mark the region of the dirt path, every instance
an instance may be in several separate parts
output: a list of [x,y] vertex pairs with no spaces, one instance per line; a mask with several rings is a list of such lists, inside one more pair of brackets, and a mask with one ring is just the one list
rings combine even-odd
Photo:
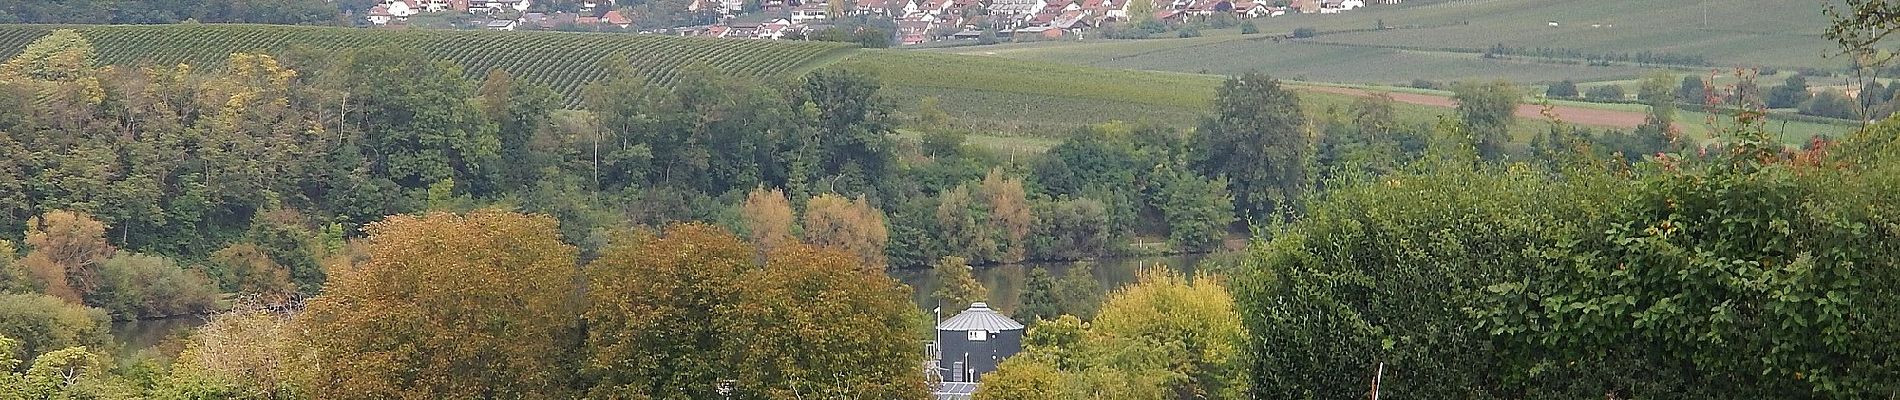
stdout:
[[[1601,127],[1632,128],[1642,124],[1645,119],[1645,113],[1596,109],[1568,106],[1556,106],[1552,109],[1556,116],[1567,123]],[[1376,92],[1390,95],[1396,102],[1447,108],[1455,107],[1456,103],[1452,98],[1441,96],[1412,93],[1394,92]],[[1367,97],[1373,95],[1375,91],[1361,89],[1325,86],[1294,86],[1299,90]],[[1539,105],[1521,105],[1514,114],[1521,119],[1541,121],[1545,119]]]

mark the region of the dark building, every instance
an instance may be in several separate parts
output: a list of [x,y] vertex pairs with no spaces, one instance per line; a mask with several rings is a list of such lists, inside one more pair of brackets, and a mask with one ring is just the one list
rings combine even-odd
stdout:
[[977,302],[961,313],[938,324],[940,358],[937,366],[944,382],[979,382],[982,375],[995,370],[1003,360],[1015,355],[1021,351],[1025,326],[992,310],[984,302]]

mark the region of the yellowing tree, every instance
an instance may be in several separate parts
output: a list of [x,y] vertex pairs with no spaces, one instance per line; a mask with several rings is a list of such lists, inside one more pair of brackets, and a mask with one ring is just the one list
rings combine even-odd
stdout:
[[750,192],[741,207],[741,215],[749,239],[766,252],[797,241],[793,233],[794,216],[792,208],[783,190],[775,188],[768,191],[761,187]]
[[1064,375],[1049,363],[1036,357],[1019,356],[1004,361],[995,372],[983,376],[983,383],[975,394],[974,399],[979,400],[1057,400],[1066,398],[1062,389],[1065,381]]
[[263,249],[252,243],[239,243],[231,245],[212,254],[209,261],[220,268],[225,281],[231,284],[239,294],[256,296],[258,300],[268,304],[280,304],[288,300],[296,291],[296,287],[291,283],[288,269],[271,259]]
[[818,247],[839,249],[858,257],[862,266],[868,269],[881,270],[886,266],[885,251],[889,235],[882,212],[871,206],[862,196],[852,201],[836,194],[823,194],[813,198],[808,202],[804,217],[805,242]]
[[1032,227],[1033,221],[1025,191],[1021,179],[1008,177],[998,167],[990,171],[981,183],[982,191],[990,205],[990,223],[1000,231],[1004,240],[1001,262],[1012,263],[1023,261],[1026,253],[1026,238]]
[[742,356],[734,365],[742,382],[757,382],[757,393],[772,399],[800,398],[923,399],[928,397],[922,374],[917,369],[924,359],[915,339],[922,319],[910,299],[910,290],[880,270],[854,269],[855,257],[839,250],[794,246],[771,253],[763,269],[754,269],[744,281],[748,284],[744,302],[736,308],[738,326],[733,330],[743,335],[734,354]]
[[486,210],[463,215],[433,213],[422,216],[394,216],[367,226],[370,259],[355,269],[335,275],[295,323],[312,350],[309,361],[318,369],[307,384],[316,398],[381,398],[404,399],[469,398],[569,398],[570,371],[562,362],[576,323],[571,299],[575,292],[576,249],[560,241],[557,223],[552,217]]
[[1161,384],[1170,392],[1193,398],[1244,399],[1246,390],[1245,370],[1241,353],[1246,334],[1232,297],[1217,277],[1201,276],[1190,280],[1175,272],[1158,266],[1142,271],[1137,283],[1110,294],[1084,340],[1085,351],[1095,364],[1138,375],[1163,377]]
[[637,237],[615,244],[588,266],[588,305],[583,314],[588,327],[583,370],[593,386],[587,395],[597,398],[646,399],[720,399],[717,382],[732,382],[732,399],[815,398],[921,399],[926,392],[916,366],[923,360],[913,341],[917,310],[908,302],[908,290],[880,271],[856,268],[858,261],[846,252],[794,243],[769,253],[763,266],[757,262],[756,250],[734,235],[704,224],[673,225],[660,235]]
[[716,398],[714,383],[721,379],[732,379],[733,367],[725,361],[732,355],[719,346],[732,335],[730,310],[738,302],[745,272],[753,267],[755,250],[736,237],[706,224],[688,224],[669,227],[662,236],[645,236],[616,241],[585,269],[589,288],[583,317],[588,324],[583,372],[595,384],[588,395],[598,398]]
[[46,293],[75,304],[83,304],[82,297],[101,284],[100,264],[112,255],[114,250],[104,238],[105,225],[88,214],[54,209],[38,217],[29,219],[25,242],[31,249],[20,262],[33,277],[39,280]]

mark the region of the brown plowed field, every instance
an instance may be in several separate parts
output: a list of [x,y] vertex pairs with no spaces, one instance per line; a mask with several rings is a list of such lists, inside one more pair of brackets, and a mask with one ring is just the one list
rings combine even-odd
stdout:
[[[1642,124],[1645,119],[1644,113],[1585,108],[1568,106],[1555,106],[1552,110],[1556,116],[1567,123],[1601,127],[1632,128]],[[1397,92],[1377,92],[1387,94],[1398,102],[1448,108],[1455,107],[1456,103],[1452,98],[1432,95]],[[1299,90],[1365,97],[1369,97],[1376,92],[1362,89],[1324,86],[1293,86]],[[1516,117],[1540,121],[1544,119],[1539,105],[1521,105],[1516,111]]]

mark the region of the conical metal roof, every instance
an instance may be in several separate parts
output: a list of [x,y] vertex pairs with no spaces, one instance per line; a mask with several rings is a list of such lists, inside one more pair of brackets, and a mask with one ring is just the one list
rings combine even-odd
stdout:
[[990,331],[1023,330],[1025,326],[992,310],[983,302],[975,302],[968,309],[949,319],[942,321],[936,328],[941,331]]

